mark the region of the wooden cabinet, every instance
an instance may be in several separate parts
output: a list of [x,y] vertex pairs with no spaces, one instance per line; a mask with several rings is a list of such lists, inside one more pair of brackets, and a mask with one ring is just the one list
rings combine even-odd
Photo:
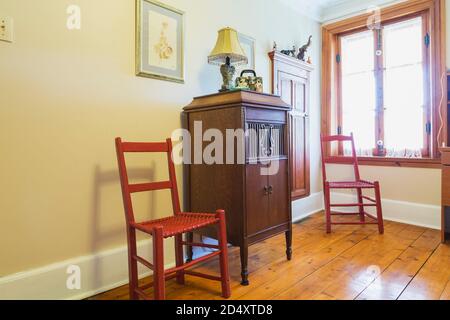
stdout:
[[450,148],[441,148],[442,156],[442,241],[450,240]]
[[[185,188],[186,210],[194,212],[214,212],[218,209],[226,210],[228,240],[232,245],[240,247],[242,283],[248,285],[248,249],[250,245],[281,233],[286,233],[287,257],[291,259],[292,226],[289,178],[289,161],[288,120],[291,107],[276,96],[245,91],[234,91],[195,98],[191,104],[183,109],[183,125],[190,133],[193,141],[197,137],[201,137],[210,129],[215,130],[210,132],[222,133],[224,145],[215,151],[215,155],[222,153],[221,163],[209,163],[201,156],[210,149],[211,139],[198,144],[201,150],[195,150],[194,143],[191,144],[190,163],[185,165]],[[212,238],[216,236],[215,230],[205,229],[201,234]],[[231,136],[235,146],[227,148]],[[237,134],[234,138],[230,131]]]
[[313,69],[311,65],[294,58],[285,55],[278,52],[271,52],[269,55],[272,61],[273,69],[273,79],[272,87],[273,93],[279,95],[288,104],[292,106],[292,110],[289,115],[290,149],[291,193],[293,201],[310,195],[310,166],[309,143],[309,112],[310,74]]

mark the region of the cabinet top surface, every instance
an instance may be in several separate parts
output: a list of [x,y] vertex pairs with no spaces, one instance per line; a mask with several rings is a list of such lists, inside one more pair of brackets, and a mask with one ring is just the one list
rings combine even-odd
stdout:
[[242,104],[254,107],[270,107],[280,109],[290,110],[291,106],[286,103],[278,96],[270,94],[261,93],[245,90],[235,90],[233,91],[225,92],[208,95],[197,97],[187,106],[183,110],[188,112],[211,107],[226,106],[230,106]]
[[293,65],[294,66],[302,69],[306,71],[310,72],[314,70],[314,66],[312,64],[302,61],[298,59],[284,54],[278,51],[271,51],[273,52],[269,52],[269,55],[270,59],[274,61],[278,61]]

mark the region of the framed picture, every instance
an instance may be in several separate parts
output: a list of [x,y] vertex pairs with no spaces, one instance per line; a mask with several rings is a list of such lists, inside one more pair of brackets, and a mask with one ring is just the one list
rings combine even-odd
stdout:
[[239,74],[242,70],[249,69],[255,70],[255,39],[249,36],[239,33],[238,34],[238,38],[241,45],[248,59],[248,64],[239,66]]
[[150,0],[136,0],[136,75],[146,77],[176,82],[179,83],[184,83],[184,12],[178,10],[156,1]]

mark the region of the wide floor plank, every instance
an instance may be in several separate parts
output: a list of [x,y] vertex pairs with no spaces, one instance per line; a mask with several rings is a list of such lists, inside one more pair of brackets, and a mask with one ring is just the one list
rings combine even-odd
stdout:
[[450,300],[450,279],[449,282],[448,282],[444,291],[440,298],[440,300]]
[[441,239],[440,232],[436,230],[427,230],[390,265],[383,273],[358,296],[358,299],[365,300],[396,300],[407,286],[420,270],[427,261],[434,251],[439,246]]
[[446,289],[446,287],[450,278],[450,246],[446,245],[440,245],[417,275],[411,282],[401,295],[399,299],[404,300],[409,300],[413,299],[418,300],[439,300]]
[[[348,250],[344,252],[335,259],[306,278],[290,287],[290,288],[276,297],[278,299],[318,299],[325,295],[335,299],[353,299],[368,286],[379,273],[392,263],[402,252],[409,244],[401,237],[402,231],[409,227],[404,225],[395,225],[396,232],[390,235],[390,241],[379,241],[385,236],[374,235],[362,240]],[[392,230],[392,227],[386,229]]]

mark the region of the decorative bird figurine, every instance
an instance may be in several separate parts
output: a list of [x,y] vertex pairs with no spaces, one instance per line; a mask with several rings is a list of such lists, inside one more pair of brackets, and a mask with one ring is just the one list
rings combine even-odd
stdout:
[[297,58],[302,61],[305,61],[305,55],[309,47],[311,46],[312,42],[312,36],[309,36],[308,42],[303,46],[300,48],[299,49],[298,53]]

